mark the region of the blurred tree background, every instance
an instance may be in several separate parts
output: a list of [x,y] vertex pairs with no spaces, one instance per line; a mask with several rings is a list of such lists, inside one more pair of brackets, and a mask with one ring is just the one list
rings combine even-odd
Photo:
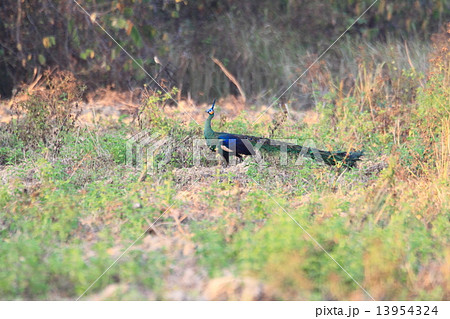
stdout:
[[[32,0],[1,0],[0,7],[0,93],[2,98],[10,97],[14,89],[25,82],[29,83],[45,69],[56,67],[73,72],[78,78],[86,83],[89,90],[107,86],[120,90],[126,90],[145,84],[154,85],[151,80],[96,23],[97,22],[153,76],[166,88],[179,87],[183,96],[188,94],[199,101],[239,92],[212,57],[234,76],[249,97],[267,99],[272,98],[289,85],[318,55],[307,58],[307,52],[322,52],[367,8],[372,4],[373,0],[316,1],[296,0],[271,0],[249,1],[225,0],[88,0],[78,2],[90,15],[86,14],[74,1]],[[426,39],[450,19],[450,2],[446,0],[417,0],[395,1],[379,0],[350,30],[347,38],[353,41],[386,41],[391,37],[403,39],[415,38]]]

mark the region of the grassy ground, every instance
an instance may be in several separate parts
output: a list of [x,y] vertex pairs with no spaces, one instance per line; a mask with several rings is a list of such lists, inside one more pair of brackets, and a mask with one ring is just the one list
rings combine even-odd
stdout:
[[[216,130],[312,141],[323,149],[364,149],[367,155],[356,169],[331,168],[306,160],[300,165],[281,165],[276,157],[264,155],[264,164],[249,160],[225,168],[211,158],[211,151],[200,145],[200,166],[194,166],[193,140],[202,137],[202,128],[181,111],[188,111],[198,123],[203,124],[206,106],[164,106],[165,96],[153,92],[146,96],[133,122],[132,116],[115,118],[95,115],[89,120],[74,119],[78,109],[72,104],[80,93],[69,77],[59,77],[55,90],[34,93],[33,97],[12,107],[21,116],[1,126],[0,163],[0,299],[77,299],[118,257],[123,256],[84,294],[83,299],[100,300],[158,299],[169,300],[366,300],[371,298],[355,282],[359,283],[375,300],[429,300],[450,298],[450,259],[449,236],[450,200],[450,108],[449,53],[448,40],[444,34],[434,40],[428,68],[422,72],[413,65],[425,57],[418,52],[410,52],[410,62],[392,48],[372,46],[353,70],[354,81],[347,90],[348,84],[320,73],[314,109],[305,113],[290,109],[287,116],[277,108],[272,109],[256,122],[260,109],[228,100],[220,101],[214,125]],[[136,158],[127,163],[127,139],[144,130],[168,141],[157,152],[145,175]],[[158,168],[156,164],[164,162],[164,154],[170,154],[169,162]],[[394,52],[382,62],[382,50]],[[355,280],[351,279],[330,257],[334,258]]]

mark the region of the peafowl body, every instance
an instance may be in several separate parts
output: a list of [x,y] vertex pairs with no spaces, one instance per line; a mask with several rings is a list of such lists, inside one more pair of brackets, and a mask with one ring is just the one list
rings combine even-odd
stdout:
[[354,167],[357,161],[359,161],[363,153],[362,151],[354,152],[332,152],[303,147],[295,144],[272,140],[265,138],[239,134],[234,134],[212,131],[211,122],[214,116],[215,99],[211,107],[206,111],[209,115],[205,122],[204,135],[207,144],[210,149],[214,151],[218,151],[223,157],[228,165],[230,155],[234,155],[240,158],[244,155],[256,155],[254,147],[270,152],[280,152],[282,149],[288,153],[301,155],[312,158],[319,161],[323,160],[327,165],[336,165],[340,162],[343,166],[350,167]]

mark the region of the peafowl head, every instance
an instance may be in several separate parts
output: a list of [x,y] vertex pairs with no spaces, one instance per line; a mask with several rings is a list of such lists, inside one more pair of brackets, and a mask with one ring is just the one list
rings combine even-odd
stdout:
[[211,115],[214,115],[214,110],[215,102],[216,100],[214,99],[213,103],[211,107],[212,108],[209,108],[206,112]]

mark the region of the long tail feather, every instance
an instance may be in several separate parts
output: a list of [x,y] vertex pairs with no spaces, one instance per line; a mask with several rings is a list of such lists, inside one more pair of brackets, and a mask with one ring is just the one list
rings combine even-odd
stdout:
[[304,147],[299,145],[291,144],[287,144],[287,152],[290,153],[300,154],[304,156],[313,158],[317,161],[322,161],[326,164],[332,166],[340,164],[347,167],[355,167],[356,163],[360,160],[363,155],[363,151],[349,152],[333,152],[321,150],[313,148]]
[[299,145],[258,137],[246,135],[235,134],[234,136],[243,140],[248,140],[253,145],[270,152],[279,152],[283,149],[290,153],[297,154],[312,158],[318,161],[322,161],[329,165],[337,165],[339,164],[348,167],[354,167],[358,161],[360,161],[364,151],[346,152],[331,152],[305,147]]

